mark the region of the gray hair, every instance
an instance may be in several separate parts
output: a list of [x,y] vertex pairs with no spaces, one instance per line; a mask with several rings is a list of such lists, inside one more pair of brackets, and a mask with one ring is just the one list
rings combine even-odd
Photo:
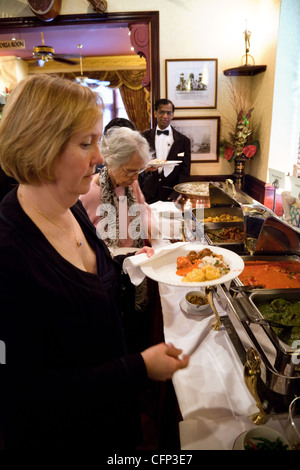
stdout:
[[116,168],[127,163],[135,151],[140,157],[146,166],[151,158],[150,148],[146,139],[138,132],[126,127],[112,127],[101,137],[100,144],[100,151],[104,159],[106,165],[111,168]]

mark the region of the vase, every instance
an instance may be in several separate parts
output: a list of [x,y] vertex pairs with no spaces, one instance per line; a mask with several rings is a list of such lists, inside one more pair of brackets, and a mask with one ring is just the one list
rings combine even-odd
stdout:
[[235,185],[236,189],[242,190],[244,189],[245,171],[245,167],[246,157],[242,156],[238,157],[236,157],[235,161],[234,159],[235,165],[235,169],[234,173]]

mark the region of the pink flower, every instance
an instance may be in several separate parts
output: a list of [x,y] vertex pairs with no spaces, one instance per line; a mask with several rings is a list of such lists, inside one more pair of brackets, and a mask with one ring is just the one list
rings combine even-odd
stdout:
[[252,156],[256,153],[256,149],[257,149],[255,145],[249,145],[245,147],[244,147],[243,151],[243,155],[248,158],[254,157]]
[[230,147],[226,147],[225,151],[224,152],[224,158],[229,161],[230,161],[234,153],[234,149]]

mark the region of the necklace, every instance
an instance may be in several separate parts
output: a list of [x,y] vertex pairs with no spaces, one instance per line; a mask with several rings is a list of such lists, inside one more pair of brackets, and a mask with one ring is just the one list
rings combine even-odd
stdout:
[[[23,195],[19,190],[19,195],[27,205],[33,209],[41,216],[49,222],[56,226],[57,227],[63,232],[67,233],[67,231],[61,226],[55,222],[53,221],[44,214],[36,207],[32,205],[25,199]],[[72,235],[76,242],[76,244],[78,247],[82,246],[82,243],[74,231],[74,225],[73,227],[73,235]]]

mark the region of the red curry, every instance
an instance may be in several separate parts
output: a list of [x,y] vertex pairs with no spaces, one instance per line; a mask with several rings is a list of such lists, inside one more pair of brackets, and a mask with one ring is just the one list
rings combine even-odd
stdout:
[[257,286],[262,286],[267,289],[300,288],[300,262],[291,260],[289,261],[264,261],[257,260],[253,261],[245,261],[245,268],[239,276],[239,278],[244,285]]

